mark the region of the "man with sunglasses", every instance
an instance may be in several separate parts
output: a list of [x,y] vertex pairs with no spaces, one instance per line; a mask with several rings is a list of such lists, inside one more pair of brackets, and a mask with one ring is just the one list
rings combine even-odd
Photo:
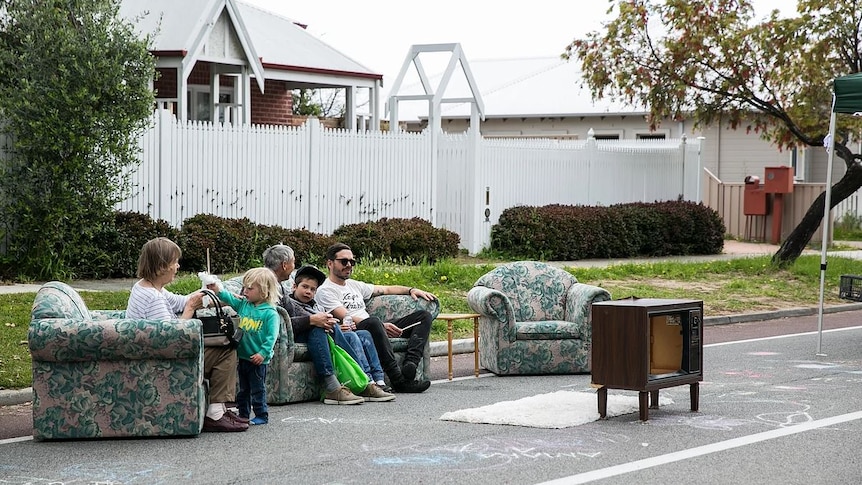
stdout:
[[[415,381],[416,371],[429,338],[433,319],[429,312],[422,310],[404,316],[392,322],[381,322],[378,318],[370,316],[365,307],[365,300],[377,295],[409,295],[416,299],[435,300],[437,296],[419,289],[396,285],[373,285],[352,279],[351,276],[356,263],[351,248],[344,243],[336,243],[327,249],[326,256],[329,275],[325,282],[318,288],[317,301],[323,308],[340,321],[346,316],[351,316],[358,329],[368,330],[371,334],[384,371],[389,377],[391,385],[396,392],[417,393],[425,392],[431,384],[429,380]],[[404,363],[399,368],[389,337],[400,337],[409,339]],[[401,329],[410,326],[406,331]]]

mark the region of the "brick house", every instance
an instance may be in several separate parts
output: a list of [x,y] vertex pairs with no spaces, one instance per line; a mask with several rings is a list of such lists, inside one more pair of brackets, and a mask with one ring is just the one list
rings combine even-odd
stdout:
[[379,126],[379,93],[382,83],[382,74],[375,73],[354,60],[342,54],[305,31],[305,26],[283,16],[234,0],[122,0],[119,15],[133,22],[140,34],[152,36],[151,51],[156,58],[157,78],[153,83],[158,103],[171,109],[180,120],[225,121],[236,123],[291,125],[301,124],[305,118],[292,115],[292,90],[322,88],[343,90],[345,105],[344,128],[355,129]]

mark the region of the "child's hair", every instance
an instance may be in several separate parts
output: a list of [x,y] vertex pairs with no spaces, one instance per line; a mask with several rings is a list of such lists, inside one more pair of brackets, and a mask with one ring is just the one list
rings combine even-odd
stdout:
[[242,281],[244,286],[258,285],[263,296],[263,300],[274,305],[278,302],[280,296],[279,289],[279,285],[274,273],[270,269],[263,267],[249,269],[244,275]]
[[160,272],[164,270],[173,262],[180,259],[182,253],[178,245],[166,237],[157,237],[146,242],[142,247],[138,262],[137,277],[150,281],[158,277]]

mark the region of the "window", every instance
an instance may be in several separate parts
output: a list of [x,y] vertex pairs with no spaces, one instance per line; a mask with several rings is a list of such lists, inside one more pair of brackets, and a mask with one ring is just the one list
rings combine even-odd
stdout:
[[806,161],[806,157],[807,153],[804,147],[803,148],[793,147],[789,152],[790,159],[789,164],[794,169],[794,180],[802,182],[806,181],[806,168],[807,170]]
[[663,133],[652,133],[644,134],[638,133],[635,138],[642,140],[665,140],[667,136]]
[[[188,103],[187,108],[187,120],[211,121],[211,98],[210,87],[207,85],[190,85],[187,94]],[[219,104],[225,106],[231,106],[234,96],[232,87],[227,87],[223,86],[219,88]],[[222,109],[219,113],[219,122],[224,122],[226,109]],[[228,115],[228,121],[232,121],[233,116]]]

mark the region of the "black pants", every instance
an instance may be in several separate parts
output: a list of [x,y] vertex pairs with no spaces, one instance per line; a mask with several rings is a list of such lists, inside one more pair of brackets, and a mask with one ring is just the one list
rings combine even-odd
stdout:
[[[422,358],[424,350],[429,338],[433,319],[432,315],[423,309],[391,322],[400,328],[419,322],[422,322],[405,331],[401,337],[409,339],[405,359],[418,365]],[[391,343],[381,321],[375,317],[368,317],[357,324],[357,329],[368,330],[372,336],[382,367],[392,382],[398,382],[403,380]]]

